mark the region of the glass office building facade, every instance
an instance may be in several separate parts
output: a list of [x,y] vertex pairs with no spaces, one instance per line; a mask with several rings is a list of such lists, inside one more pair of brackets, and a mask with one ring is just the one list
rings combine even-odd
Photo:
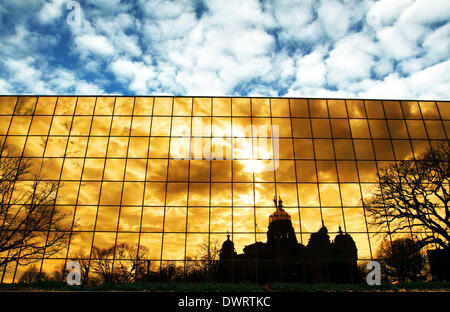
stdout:
[[[376,188],[378,171],[399,160],[418,157],[426,150],[448,142],[450,127],[450,102],[283,98],[205,97],[41,96],[1,96],[0,101],[0,129],[2,156],[30,159],[30,172],[14,184],[16,188],[27,187],[36,179],[54,181],[58,185],[55,204],[70,216],[67,220],[71,233],[65,248],[51,257],[43,257],[35,262],[40,270],[50,273],[81,253],[88,258],[93,258],[92,248],[109,248],[125,243],[136,248],[146,247],[153,271],[170,261],[185,269],[188,262],[201,260],[201,245],[225,242],[228,232],[239,254],[246,245],[265,240],[270,214],[274,213],[273,196],[281,196],[285,211],[290,215],[298,242],[306,245],[310,236],[324,224],[332,237],[340,228],[352,236],[358,249],[358,261],[374,259],[382,235],[371,230],[362,202],[371,197]],[[0,270],[2,283],[17,282],[27,267],[11,262]],[[406,229],[404,235],[421,234]],[[5,153],[6,148],[15,153]]]

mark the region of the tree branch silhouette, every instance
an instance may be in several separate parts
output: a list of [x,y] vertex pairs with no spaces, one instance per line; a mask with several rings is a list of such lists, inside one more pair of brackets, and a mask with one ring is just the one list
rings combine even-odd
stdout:
[[428,150],[417,159],[401,160],[389,167],[381,169],[379,175],[379,184],[373,196],[364,202],[364,207],[368,213],[370,226],[377,231],[382,231],[386,228],[390,228],[390,233],[397,233],[407,230],[416,230],[422,232],[422,236],[417,238],[419,243],[422,247],[431,244],[435,244],[445,249],[450,248],[450,213],[449,208],[450,194],[449,190],[450,178],[450,149],[448,145],[441,143],[434,151]]

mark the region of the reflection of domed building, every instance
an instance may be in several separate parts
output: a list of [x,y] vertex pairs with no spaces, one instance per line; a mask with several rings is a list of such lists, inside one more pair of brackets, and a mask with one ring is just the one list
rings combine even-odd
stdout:
[[218,270],[218,279],[222,281],[256,281],[260,282],[277,281],[320,282],[334,282],[339,283],[356,282],[358,278],[357,271],[357,248],[351,236],[343,233],[339,226],[339,233],[335,238],[334,242],[330,242],[327,228],[323,224],[319,232],[311,234],[307,247],[298,243],[290,216],[283,208],[281,198],[277,201],[275,197],[274,201],[276,210],[270,215],[267,236],[267,243],[258,242],[245,246],[243,254],[236,254],[233,243],[228,235],[222,246]]

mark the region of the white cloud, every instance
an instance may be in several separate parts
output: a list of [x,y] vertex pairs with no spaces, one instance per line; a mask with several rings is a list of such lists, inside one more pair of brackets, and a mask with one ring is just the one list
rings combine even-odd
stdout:
[[450,18],[450,2],[446,0],[417,0],[412,3],[402,14],[398,21],[410,24],[415,23],[428,24],[440,22],[447,22]]
[[449,58],[450,44],[450,24],[441,27],[437,29],[427,36],[423,43],[423,45],[426,50],[426,55],[430,62],[435,61],[441,61]]
[[4,61],[5,68],[9,71],[11,75],[9,81],[18,85],[26,89],[32,90],[33,94],[34,93],[42,94],[50,92],[50,91],[46,86],[41,79],[42,75],[40,71],[36,69],[33,65],[34,60],[31,56],[26,59],[20,60],[8,59]]
[[373,1],[367,13],[367,23],[373,27],[381,27],[392,26],[406,8],[414,2],[413,0],[394,0],[396,1],[389,0]]
[[[33,94],[68,94],[72,93],[79,94],[83,94],[87,93],[94,94],[101,94],[105,92],[102,89],[93,83],[86,81],[82,79],[78,79],[74,73],[61,68],[57,68],[50,71],[44,70],[38,67],[35,59],[29,56],[28,58],[19,60],[9,59],[5,60],[4,64],[10,75],[9,78],[9,82],[15,84],[17,91],[11,93],[19,93],[21,92]],[[10,93],[6,90],[11,90],[10,83],[2,84],[0,79],[0,91],[6,89],[4,93]]]
[[6,94],[15,93],[11,91],[14,89],[12,87],[8,82],[1,79],[0,80],[0,94]]
[[331,51],[329,56],[325,62],[327,67],[327,79],[330,84],[340,87],[346,87],[353,82],[368,78],[371,73],[371,69],[374,64],[374,60],[373,56],[377,54],[377,46],[367,38],[360,34],[352,34],[336,43],[336,47]]
[[46,2],[38,13],[38,17],[41,23],[48,24],[59,18],[60,18],[63,13],[63,9],[65,9],[65,7],[64,7],[67,2],[67,0],[51,0],[53,1]]
[[342,37],[346,35],[350,26],[350,20],[352,12],[345,8],[346,7],[337,1],[332,0],[330,1],[322,1],[318,9],[319,19],[326,32],[327,36],[333,39],[337,39]]
[[[444,99],[448,98],[448,91],[450,88],[450,61],[446,61],[416,72],[409,77],[403,78],[396,73],[391,74],[381,81],[371,81],[367,83],[365,91],[361,91],[358,95],[364,98],[390,98],[399,99],[403,98],[410,99],[435,99],[437,98]],[[435,77],[439,77],[439,81],[435,81]]]
[[296,85],[304,87],[320,87],[326,83],[326,65],[324,61],[324,58],[326,54],[326,49],[322,48],[318,48],[308,55],[301,58],[297,61]]
[[413,42],[409,41],[403,33],[396,27],[386,27],[379,31],[378,36],[383,48],[386,55],[394,59],[399,60],[405,58],[410,57],[417,53],[416,46]]
[[228,95],[233,94],[315,96],[353,97],[360,96],[401,98],[430,97],[448,98],[448,53],[450,47],[450,2],[445,0],[364,0],[306,0],[295,3],[288,0],[211,1],[183,0],[178,1],[140,0],[133,4],[117,0],[87,0],[81,4],[84,13],[81,26],[48,27],[56,24],[65,12],[65,0],[29,1],[30,13],[17,1],[5,0],[0,7],[0,14],[5,26],[0,35],[0,57],[4,65],[0,72],[0,92],[51,93],[104,93],[104,91],[145,94],[155,93],[201,95]]
[[75,43],[78,49],[82,55],[87,55],[90,53],[96,54],[102,56],[110,56],[114,54],[114,47],[106,37],[99,35],[90,35],[82,35],[75,38]]
[[150,87],[149,82],[156,76],[152,67],[141,62],[133,62],[129,60],[123,59],[119,59],[114,61],[111,65],[111,70],[115,75],[119,81],[126,82],[130,82],[129,86],[130,90],[134,91],[141,94],[145,94],[148,93]]
[[96,85],[85,81],[80,81],[82,82],[77,83],[75,87],[76,88],[74,93],[76,94],[85,95],[96,95],[103,94],[104,92],[101,88]]

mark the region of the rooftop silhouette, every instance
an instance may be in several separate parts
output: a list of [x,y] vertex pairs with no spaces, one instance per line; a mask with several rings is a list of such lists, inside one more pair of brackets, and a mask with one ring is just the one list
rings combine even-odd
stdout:
[[357,267],[357,247],[352,237],[348,234],[343,232],[340,226],[334,241],[330,241],[328,230],[322,222],[322,226],[316,233],[312,233],[306,246],[298,242],[292,224],[290,215],[283,208],[281,196],[278,200],[274,197],[275,210],[269,217],[269,223],[266,243],[258,242],[245,246],[242,254],[237,254],[229,234],[221,249],[218,272],[218,279],[225,282],[246,281],[268,282],[275,281],[305,282],[316,283],[326,282],[341,283],[350,283],[359,281]]

